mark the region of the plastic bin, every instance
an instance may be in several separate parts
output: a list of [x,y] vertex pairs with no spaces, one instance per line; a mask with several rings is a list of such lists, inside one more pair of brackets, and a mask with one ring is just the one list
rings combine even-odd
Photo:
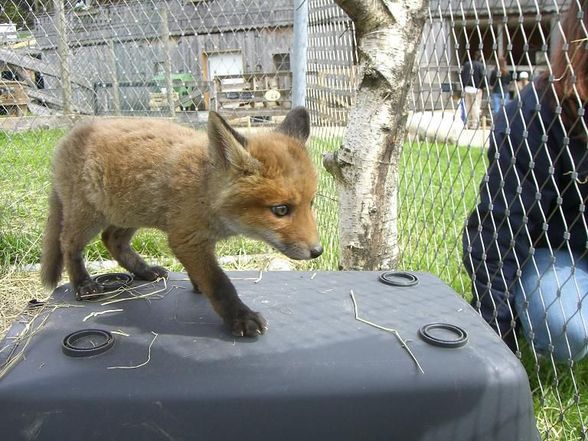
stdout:
[[[256,440],[338,440],[522,441],[538,439],[527,375],[521,364],[472,308],[445,284],[429,274],[415,273],[419,282],[410,286],[411,278],[396,279],[402,286],[383,284],[379,272],[264,272],[235,272],[230,275],[244,301],[267,318],[270,330],[258,339],[233,338],[203,296],[194,293],[186,274],[172,273],[166,283],[133,282],[136,288],[116,294],[112,300],[135,297],[118,303],[75,301],[69,285],[60,286],[45,305],[31,304],[0,345],[0,436],[3,441],[16,440]],[[90,328],[111,332],[115,344],[92,356],[92,349],[105,343],[100,335],[73,340],[74,355],[63,349],[63,341],[70,333]],[[395,330],[407,343],[423,371],[394,335],[356,320],[349,291],[353,290],[361,318]],[[90,355],[74,353],[89,348]]]

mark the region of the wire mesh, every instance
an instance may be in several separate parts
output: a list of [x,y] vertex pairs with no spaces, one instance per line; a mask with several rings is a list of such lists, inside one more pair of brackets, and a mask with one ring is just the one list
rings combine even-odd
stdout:
[[[49,183],[51,153],[58,138],[76,121],[85,117],[147,117],[168,118],[199,129],[205,127],[209,110],[216,110],[234,125],[249,130],[278,123],[292,106],[292,70],[290,64],[293,28],[293,7],[290,0],[259,0],[214,2],[197,0],[141,1],[90,0],[8,0],[0,3],[0,130],[3,136],[2,167],[0,174],[2,181],[3,262],[10,264],[35,264],[39,259],[40,241]],[[143,252],[158,258],[170,256],[162,236],[151,233],[137,237],[134,244]],[[270,249],[252,241],[240,241],[232,244],[226,252],[233,254],[266,254]],[[106,258],[107,254],[98,242],[89,247],[91,261]],[[14,173],[22,174],[17,184],[13,186]]]
[[586,43],[586,1],[552,2],[518,2],[483,1],[435,1],[430,3],[417,75],[412,85],[410,117],[403,155],[400,184],[401,266],[427,270],[439,275],[467,298],[521,359],[528,370],[535,399],[539,429],[544,439],[586,439],[587,398],[583,395],[586,385],[586,364],[581,362],[587,343],[585,299],[588,287],[583,280],[586,236],[584,175],[586,150]]
[[[331,0],[309,0],[306,101],[306,105],[310,112],[313,129],[311,142],[312,150],[316,152],[326,152],[335,150],[342,144],[347,122],[347,114],[352,105],[357,87],[357,58],[353,23],[339,7]],[[339,251],[337,190],[333,178],[323,170],[321,174],[321,181],[317,202],[322,239],[327,249],[328,269],[336,269],[338,264],[338,255]]]
[[[87,117],[140,117],[165,118],[199,129],[205,129],[209,110],[215,110],[247,133],[266,125],[273,126],[281,120],[292,106],[292,70],[290,64],[293,28],[293,8],[291,0],[234,0],[228,1],[178,0],[161,1],[141,0],[2,0],[0,7],[0,275],[28,278],[40,293],[35,272],[24,276],[14,273],[23,268],[37,271],[50,184],[51,154],[58,140],[77,120]],[[232,269],[265,264],[274,255],[271,249],[259,242],[238,238],[219,244],[218,251]],[[160,262],[171,269],[181,270],[169,249],[164,235],[154,230],[142,230],[133,240],[133,246],[150,261]],[[86,259],[91,269],[112,268],[113,261],[98,239],[86,247]],[[5,295],[18,297],[23,305],[26,300],[17,289]],[[8,325],[10,318],[0,324]]]
[[[260,98],[266,90],[286,91],[272,103],[278,106],[289,99],[288,93],[291,83],[289,60],[292,20],[291,2],[284,0],[273,2],[271,9],[264,1],[234,2],[213,2],[182,0],[164,2],[150,1],[101,1],[84,0],[55,11],[58,0],[44,7],[37,15],[30,31],[44,59],[58,68],[59,75],[46,77],[46,89],[71,88],[71,103],[62,103],[81,113],[98,114],[155,114],[174,115],[174,111],[193,111],[219,108],[227,112],[238,108],[242,116],[246,109],[258,109],[254,116],[271,114],[269,107]],[[69,85],[63,80],[63,72],[69,72]],[[242,92],[239,96],[233,94],[226,97],[225,92]],[[248,82],[239,89],[239,82]]]
[[[476,305],[522,360],[530,376],[540,433],[544,439],[586,439],[588,369],[580,356],[586,345],[586,284],[580,277],[586,262],[585,245],[577,246],[588,230],[585,219],[586,141],[575,147],[586,132],[586,0],[478,0],[474,1],[432,0],[429,7],[410,95],[410,115],[400,165],[399,195],[400,269],[431,271]],[[49,183],[50,157],[56,141],[80,117],[146,116],[172,119],[194,127],[204,127],[209,109],[219,111],[235,124],[249,127],[277,122],[291,107],[292,65],[293,4],[291,0],[169,0],[5,0],[0,3],[0,252],[1,269],[38,263]],[[312,115],[311,151],[320,166],[322,151],[336,150],[343,141],[348,114],[358,86],[357,58],[353,24],[332,0],[309,0],[306,104]],[[325,253],[312,267],[336,270],[338,257],[337,196],[332,177],[321,171],[316,206]],[[160,261],[171,258],[163,237],[151,232],[139,235],[133,243],[141,253]],[[242,241],[221,250],[225,254],[254,255],[267,252],[264,246]],[[546,118],[543,97],[554,94],[556,118]],[[108,256],[98,242],[90,246],[90,261]],[[566,27],[564,18],[577,8],[575,27]],[[566,115],[575,102],[579,110],[571,127]],[[552,317],[564,318],[559,327],[552,325]],[[566,99],[562,101],[560,84],[565,84]],[[560,262],[569,272],[555,271]],[[523,283],[523,269],[532,276]],[[562,139],[556,149],[549,140]],[[532,132],[540,141],[533,145]],[[537,306],[541,320],[535,320]],[[577,331],[573,340],[569,328]]]

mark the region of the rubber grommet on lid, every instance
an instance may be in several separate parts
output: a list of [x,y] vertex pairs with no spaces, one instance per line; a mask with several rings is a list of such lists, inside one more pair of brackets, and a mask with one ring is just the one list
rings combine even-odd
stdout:
[[[458,326],[446,323],[432,323],[424,326],[419,330],[419,334],[423,340],[432,345],[441,347],[452,348],[456,348],[464,346],[468,340],[468,336],[467,332]],[[451,334],[452,338],[442,337],[439,335],[442,334],[446,335]],[[435,331],[441,331],[440,333]]]
[[108,273],[93,277],[93,280],[97,283],[102,286],[103,292],[107,292],[114,291],[120,288],[130,285],[133,281],[133,275],[126,273]]
[[112,347],[114,343],[114,338],[111,333],[105,330],[97,329],[84,329],[72,333],[66,336],[62,343],[62,350],[65,355],[72,357],[87,357],[97,355],[106,351]]
[[390,271],[382,273],[379,277],[380,281],[388,285],[400,287],[406,287],[413,286],[418,284],[418,279],[415,275],[408,272],[403,272]]

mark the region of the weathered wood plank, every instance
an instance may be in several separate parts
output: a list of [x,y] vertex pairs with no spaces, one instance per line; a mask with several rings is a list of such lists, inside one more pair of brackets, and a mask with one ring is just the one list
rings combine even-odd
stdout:
[[[43,89],[37,89],[27,88],[27,94],[30,99],[34,99],[41,103],[45,103],[50,106],[55,107],[59,109],[63,109],[63,100],[59,97],[58,97]],[[72,110],[77,113],[81,113],[90,114],[94,112],[87,106],[74,105]]]
[[[253,3],[244,8],[240,0],[226,0],[222,2],[206,2],[206,4],[186,4],[184,0],[175,0],[164,4],[168,8],[170,35],[179,36],[241,31],[253,29],[274,28],[293,25],[293,8],[291,0],[275,0],[269,10],[266,5]],[[154,39],[159,38],[161,17],[158,11],[164,5],[163,1],[155,7],[151,7],[137,14],[137,5],[116,5],[91,11],[67,13],[70,21],[69,31],[75,34],[77,43],[82,45],[96,43],[115,38],[119,41]],[[56,39],[55,18],[48,14],[38,17],[34,33],[40,47],[44,49],[55,47]]]
[[[11,50],[0,48],[0,61],[27,69],[36,71],[46,75],[53,76],[59,78],[60,74],[56,66],[48,64],[43,61],[25,54],[21,54]],[[72,75],[72,81],[75,83],[88,89],[94,89],[91,83],[82,77]]]

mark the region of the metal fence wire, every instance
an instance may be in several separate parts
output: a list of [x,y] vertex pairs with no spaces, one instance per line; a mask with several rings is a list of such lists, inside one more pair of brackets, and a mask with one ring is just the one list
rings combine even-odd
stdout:
[[[520,358],[528,371],[534,396],[538,427],[543,439],[587,439],[588,400],[585,393],[588,380],[588,301],[587,226],[585,209],[588,177],[587,139],[588,63],[587,0],[430,0],[408,104],[409,116],[400,164],[399,195],[399,268],[433,272],[467,298]],[[72,123],[83,117],[143,116],[169,118],[200,129],[205,126],[209,110],[216,110],[235,124],[249,129],[278,122],[292,106],[293,71],[306,70],[306,104],[311,113],[313,127],[310,148],[320,167],[320,152],[336,149],[343,142],[348,115],[357,91],[358,58],[353,23],[332,0],[189,0],[3,0],[0,4],[0,250],[2,270],[38,263],[49,181],[49,160],[56,141]],[[314,267],[336,270],[338,257],[337,196],[333,179],[321,171],[317,211],[326,253]],[[293,65],[294,15],[302,3],[308,10],[306,66]],[[156,260],[166,257],[149,247],[166,248],[162,239],[140,235],[135,245]],[[94,259],[102,255],[98,245],[94,244]],[[243,253],[264,252],[249,247]]]
[[588,96],[587,1],[560,2],[518,2],[484,2],[431,1],[418,64],[418,75],[412,83],[409,128],[402,158],[400,210],[402,266],[435,272],[465,296],[473,296],[472,303],[526,365],[534,389],[539,427],[544,439],[586,439],[588,404],[585,394],[588,370],[583,360],[588,347],[586,261],[586,161],[587,135],[585,110]]

